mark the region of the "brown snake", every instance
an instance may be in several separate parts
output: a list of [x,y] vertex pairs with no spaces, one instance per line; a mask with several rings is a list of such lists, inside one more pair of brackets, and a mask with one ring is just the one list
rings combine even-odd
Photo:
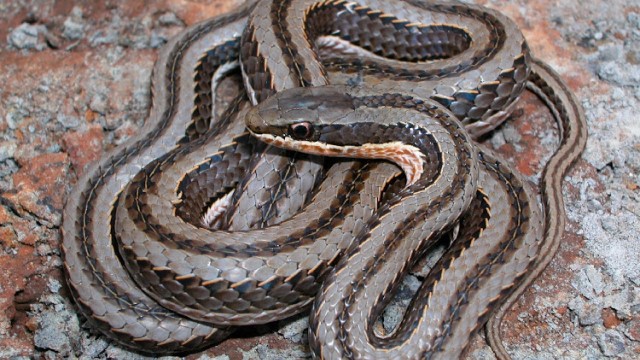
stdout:
[[[65,207],[63,249],[68,282],[80,310],[103,333],[128,347],[153,354],[198,351],[224,339],[235,326],[271,322],[305,310],[316,298],[311,320],[311,345],[317,356],[328,358],[373,358],[458,357],[473,332],[488,320],[488,338],[500,358],[509,357],[498,338],[502,315],[552,259],[564,230],[562,176],[583,150],[587,134],[581,107],[563,82],[548,67],[530,57],[522,35],[511,21],[492,10],[454,2],[388,1],[349,3],[344,1],[266,0],[247,4],[234,12],[191,27],[167,44],[154,68],[154,105],[140,134],[108,155],[83,175]],[[471,138],[492,129],[502,121],[526,84],[551,108],[560,130],[561,144],[548,163],[542,177],[544,227],[531,189],[504,163],[472,143]],[[396,331],[385,338],[374,333],[372,325],[408,268],[442,235],[450,231],[458,236],[421,288]],[[218,83],[238,66],[239,58],[252,109],[241,96],[218,119],[212,114]],[[399,165],[404,176],[389,162],[332,161],[266,147],[244,132],[244,120],[258,137],[281,147],[323,155],[387,159]]]

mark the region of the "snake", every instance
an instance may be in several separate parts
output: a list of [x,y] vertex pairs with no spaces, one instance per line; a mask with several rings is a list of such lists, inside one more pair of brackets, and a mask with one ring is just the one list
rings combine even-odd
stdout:
[[[310,342],[315,355],[325,358],[383,357],[398,353],[405,357],[458,357],[472,334],[488,320],[488,339],[500,358],[509,358],[500,339],[500,324],[505,311],[546,266],[556,251],[565,225],[561,182],[568,168],[578,158],[586,142],[584,115],[575,97],[553,70],[530,55],[523,37],[514,24],[496,11],[457,2],[304,0],[267,0],[248,2],[235,11],[192,26],[170,41],[162,50],[153,72],[153,104],[141,132],[94,164],[79,179],[64,208],[62,249],[67,282],[78,308],[95,328],[123,346],[144,353],[182,354],[206,349],[227,337],[239,326],[273,322],[312,307]],[[541,182],[544,215],[540,213],[532,189],[506,163],[472,141],[502,123],[526,86],[549,106],[560,130],[560,146],[546,165]],[[456,238],[411,304],[406,317],[392,336],[378,336],[371,327],[411,264],[448,232]],[[216,90],[221,81],[240,67],[246,94],[240,94],[221,115],[215,115]],[[327,159],[317,155],[344,156],[350,160]],[[270,124],[266,133],[257,124]],[[351,158],[382,159],[368,162]]]

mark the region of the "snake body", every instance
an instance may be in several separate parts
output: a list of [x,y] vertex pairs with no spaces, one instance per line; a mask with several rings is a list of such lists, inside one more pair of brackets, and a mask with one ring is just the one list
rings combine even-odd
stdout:
[[[152,353],[181,353],[207,348],[230,334],[232,326],[270,322],[298,313],[315,301],[312,317],[312,347],[319,356],[331,358],[401,354],[411,357],[456,356],[465,348],[469,335],[486,321],[491,308],[503,304],[490,324],[490,341],[503,357],[498,331],[501,315],[552,258],[563,228],[562,175],[583,149],[586,135],[579,104],[555,74],[531,58],[522,35],[510,21],[492,10],[456,3],[412,1],[352,3],[343,1],[268,0],[246,4],[233,13],[190,27],[166,46],[154,70],[154,105],[141,133],[107,156],[83,175],[65,207],[63,250],[68,283],[81,312],[103,333],[130,348]],[[551,106],[562,131],[562,143],[542,175],[546,217],[544,227],[530,188],[500,160],[473,145],[471,138],[492,129],[504,119],[526,83]],[[439,236],[456,227],[459,237],[422,289],[395,335],[383,338],[373,334],[371,325],[390,297],[402,274]],[[255,118],[299,120],[301,115],[341,119],[325,129],[322,152],[300,139],[292,142],[263,133],[263,140],[276,139],[272,145],[314,154],[309,156],[264,146],[244,131],[244,118],[256,136]],[[241,95],[220,117],[214,116],[215,91],[219,81],[240,64],[249,101]],[[334,155],[347,144],[351,151],[340,156],[387,159],[401,166],[402,172],[388,162],[325,161],[315,155]],[[226,209],[217,227],[234,230],[213,230],[201,220],[209,208]]]
[[[531,190],[515,175],[484,151],[480,153],[483,166],[478,166],[475,147],[453,115],[431,102],[407,94],[323,87],[284,92],[267,100],[247,116],[247,125],[261,140],[299,151],[336,156],[357,156],[347,148],[363,146],[349,130],[356,125],[366,136],[368,149],[359,156],[377,158],[389,151],[392,162],[400,152],[404,156],[414,148],[425,157],[416,156],[410,163],[416,166],[435,167],[435,171],[419,171],[414,182],[407,175],[407,186],[392,199],[378,209],[348,249],[320,290],[310,321],[312,347],[321,358],[419,358],[432,357],[455,358],[466,345],[468,335],[480,325],[489,305],[523,275],[537,252],[542,228],[540,215]],[[416,295],[408,311],[409,315],[391,337],[379,337],[373,332],[374,322],[380,315],[399,281],[425,250],[458,220],[474,199],[480,203],[462,222],[458,243],[449,250]],[[300,126],[299,121],[308,121],[313,128],[309,141],[287,130],[292,126]],[[456,319],[462,308],[478,315]],[[488,212],[501,214],[497,219],[481,211],[484,206]],[[403,143],[403,149],[388,149],[397,142]],[[330,144],[336,147],[334,151],[320,144]],[[280,116],[273,120],[274,108]],[[372,121],[372,108],[378,116]],[[436,159],[426,157],[436,152]],[[425,146],[431,140],[435,145]]]

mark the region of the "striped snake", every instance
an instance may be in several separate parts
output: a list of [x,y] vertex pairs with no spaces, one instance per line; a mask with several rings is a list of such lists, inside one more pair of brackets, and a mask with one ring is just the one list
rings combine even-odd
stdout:
[[[456,2],[307,0],[265,0],[247,3],[234,12],[188,28],[164,47],[154,69],[152,109],[142,131],[89,169],[78,182],[65,207],[63,249],[68,284],[80,310],[98,330],[126,347],[153,354],[194,352],[227,338],[236,326],[272,322],[300,312],[312,305],[310,343],[317,356],[329,358],[370,358],[459,357],[473,332],[488,320],[488,339],[500,358],[509,357],[500,342],[499,327],[504,312],[545,267],[555,253],[564,228],[564,210],[560,186],[566,170],[582,151],[586,140],[585,118],[573,95],[553,71],[530,56],[524,38],[513,23],[495,11]],[[502,161],[472,141],[504,120],[524,87],[531,89],[549,106],[560,128],[561,145],[546,165],[541,181],[544,217],[529,186]],[[422,286],[398,328],[387,337],[375,333],[373,325],[405,273],[440,237],[456,238]],[[245,91],[219,116],[214,115],[218,83],[241,67]]]

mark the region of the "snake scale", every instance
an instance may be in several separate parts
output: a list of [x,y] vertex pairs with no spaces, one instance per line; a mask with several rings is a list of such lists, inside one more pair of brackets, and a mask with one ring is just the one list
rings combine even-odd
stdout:
[[[126,347],[149,354],[181,354],[205,349],[229,336],[237,326],[266,323],[289,317],[311,307],[310,344],[315,356],[323,358],[458,358],[474,332],[487,322],[488,339],[499,358],[509,358],[500,340],[499,328],[503,314],[552,259],[565,227],[561,179],[585,146],[587,132],[581,107],[567,87],[551,69],[530,55],[525,40],[515,25],[496,11],[465,3],[432,1],[259,0],[246,3],[234,12],[191,26],[164,46],[153,72],[153,106],[141,132],[83,173],[65,206],[63,250],[67,281],[80,310],[99,331]],[[525,88],[532,90],[551,109],[560,131],[560,145],[547,164],[541,177],[542,211],[529,184],[504,162],[472,140],[501,124]],[[449,247],[418,291],[400,324],[391,334],[377,334],[373,326],[409,268],[437,243],[451,239]],[[245,89],[224,109],[215,108],[220,82],[240,71]]]

